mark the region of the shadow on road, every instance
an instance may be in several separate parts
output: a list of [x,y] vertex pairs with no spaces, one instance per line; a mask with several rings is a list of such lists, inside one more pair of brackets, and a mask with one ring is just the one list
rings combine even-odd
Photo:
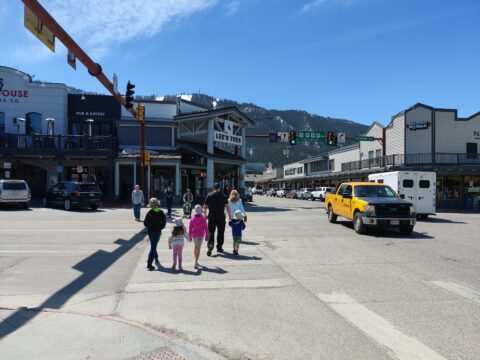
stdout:
[[234,260],[262,260],[262,258],[261,257],[253,256],[248,256],[239,254],[238,256],[235,255],[231,253],[219,253],[215,255],[213,255],[211,256],[215,258],[219,257]]
[[72,297],[92,282],[124,255],[145,238],[145,233],[141,232],[135,235],[129,240],[118,239],[114,243],[120,245],[112,252],[107,252],[103,250],[99,250],[75,265],[73,269],[77,270],[83,274],[52,295],[37,308],[23,308],[18,310],[0,322],[0,339],[19,329],[39,314],[41,310],[46,308],[53,309],[59,309]]
[[247,208],[248,212],[256,213],[257,212],[281,212],[290,211],[292,210],[287,208],[269,207],[265,206],[261,206],[251,203],[245,206]]
[[241,243],[243,245],[258,245],[261,243],[255,242],[243,241],[243,239]]
[[443,223],[460,224],[467,224],[466,222],[460,221],[456,221],[443,218],[433,217],[429,217],[429,218],[417,221],[419,222],[426,223]]
[[[402,235],[397,229],[389,228],[378,229],[380,228],[370,228],[364,236],[370,236],[386,238],[410,239],[434,239],[434,237],[429,235],[426,233],[422,233],[414,231],[408,235]],[[350,221],[337,221],[337,223],[354,231],[353,227],[353,223]]]

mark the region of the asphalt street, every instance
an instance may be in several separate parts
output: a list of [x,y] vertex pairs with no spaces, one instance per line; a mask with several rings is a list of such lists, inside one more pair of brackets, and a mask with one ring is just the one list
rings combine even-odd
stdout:
[[403,360],[480,359],[480,214],[440,214],[416,225],[413,235],[403,236],[396,231],[374,231],[367,235],[357,235],[348,221],[339,219],[339,224],[329,224],[321,202],[271,198],[259,196],[247,206],[248,222],[238,259],[231,254],[232,238],[227,228],[225,253],[206,258],[204,245],[200,261],[203,266],[199,271],[193,269],[193,245],[187,244],[184,251],[184,272],[171,271],[171,253],[165,240],[172,224],[168,225],[159,243],[160,268],[152,272],[146,270],[147,241],[142,225],[134,221],[131,209],[102,209],[96,212],[37,208],[28,211],[9,209],[0,209],[0,359],[138,359],[149,354],[153,358],[226,359],[398,359]]

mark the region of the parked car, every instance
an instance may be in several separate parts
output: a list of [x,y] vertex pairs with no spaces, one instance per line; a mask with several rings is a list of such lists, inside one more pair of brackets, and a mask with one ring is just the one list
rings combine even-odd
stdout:
[[334,188],[330,187],[316,187],[314,191],[310,194],[312,195],[311,198],[313,200],[317,200],[324,201],[327,193],[330,193],[334,191]]
[[300,189],[297,195],[298,199],[307,200],[307,199],[311,199],[311,193],[313,190],[314,189],[307,188],[303,188],[301,189]]
[[282,198],[286,197],[287,192],[291,190],[283,188],[281,189],[280,189],[276,192],[276,196],[279,197],[284,197]]
[[295,190],[291,190],[286,193],[286,198],[290,198],[295,199],[297,198],[297,191]]
[[55,206],[62,206],[66,210],[70,210],[74,208],[84,207],[88,207],[96,211],[101,204],[102,192],[97,184],[93,183],[82,183],[70,181],[64,181],[66,182],[61,182],[48,189],[43,200],[43,205],[46,207]]
[[271,188],[266,192],[266,196],[270,196],[275,197],[276,195],[277,189],[275,188]]
[[252,192],[250,189],[246,188],[245,190],[244,197],[244,202],[250,201],[251,202],[253,201],[253,197]]
[[261,188],[253,187],[252,190],[252,194],[259,195],[263,195],[263,189]]
[[31,193],[27,183],[23,180],[0,180],[0,204],[6,204],[19,205],[26,209],[30,207]]

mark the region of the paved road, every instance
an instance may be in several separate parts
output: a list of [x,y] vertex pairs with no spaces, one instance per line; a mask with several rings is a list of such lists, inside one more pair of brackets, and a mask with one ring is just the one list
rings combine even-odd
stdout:
[[[145,266],[147,246],[139,224],[132,221],[130,211],[122,209],[92,213],[42,209],[0,212],[0,309],[1,323],[0,358],[59,358],[122,359],[153,351],[172,351],[187,358],[284,359],[480,359],[480,351],[480,216],[472,214],[442,214],[429,221],[419,223],[411,236],[405,237],[394,231],[378,232],[365,236],[355,234],[350,223],[328,224],[320,202],[257,197],[247,210],[249,215],[245,237],[247,244],[241,246],[239,259],[227,253],[208,258],[202,253],[201,263],[206,267],[197,272],[193,268],[191,244],[185,247],[185,271],[181,274],[170,271],[171,255],[163,235],[158,249],[162,266],[159,271],[147,272]],[[230,250],[232,237],[228,234],[225,249]],[[18,310],[22,306],[42,311]]]

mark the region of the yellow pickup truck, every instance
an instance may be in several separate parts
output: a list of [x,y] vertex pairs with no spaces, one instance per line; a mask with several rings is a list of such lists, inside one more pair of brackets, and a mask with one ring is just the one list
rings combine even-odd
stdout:
[[340,184],[334,193],[327,193],[325,201],[325,209],[330,223],[335,223],[338,216],[352,220],[355,231],[360,234],[366,233],[369,227],[387,227],[398,228],[402,234],[411,234],[416,223],[416,216],[413,204],[400,198],[389,186],[380,183],[360,182],[346,182]]

